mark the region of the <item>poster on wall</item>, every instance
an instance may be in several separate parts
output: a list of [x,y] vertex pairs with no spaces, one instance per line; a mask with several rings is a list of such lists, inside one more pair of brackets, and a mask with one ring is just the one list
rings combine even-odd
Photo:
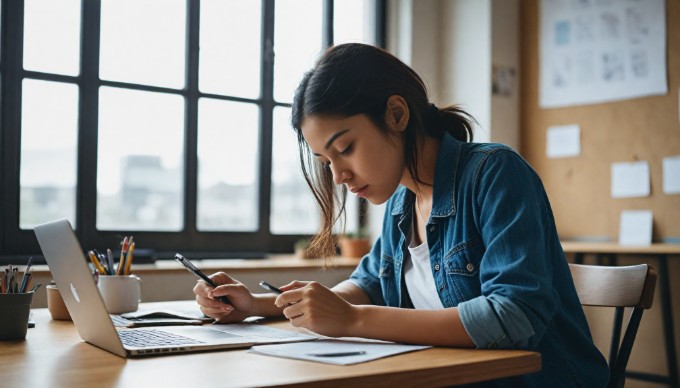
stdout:
[[666,94],[668,90],[666,64],[666,9],[665,0],[541,0],[540,25],[540,107],[550,108],[599,103],[648,96]]

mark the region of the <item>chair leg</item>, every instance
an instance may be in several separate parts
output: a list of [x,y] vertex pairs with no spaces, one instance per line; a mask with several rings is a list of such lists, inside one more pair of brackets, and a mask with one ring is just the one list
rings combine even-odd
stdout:
[[612,374],[614,366],[617,360],[617,356],[619,352],[619,348],[620,344],[623,319],[624,308],[622,307],[615,308],[615,313],[613,323],[612,337],[611,339],[609,355],[609,362],[610,374]]
[[610,364],[610,370],[611,370],[609,387],[623,387],[625,383],[625,371],[632,349],[634,342],[641,320],[644,309],[642,308],[634,308],[627,325],[623,340],[621,343],[618,354],[612,368]]
[[675,338],[674,334],[672,308],[670,288],[668,272],[667,259],[667,255],[660,255],[658,259],[659,267],[658,274],[658,278],[660,289],[660,298],[663,320],[664,329],[668,371],[668,382],[671,387],[676,387],[680,386],[680,378],[678,372],[676,351],[675,348]]

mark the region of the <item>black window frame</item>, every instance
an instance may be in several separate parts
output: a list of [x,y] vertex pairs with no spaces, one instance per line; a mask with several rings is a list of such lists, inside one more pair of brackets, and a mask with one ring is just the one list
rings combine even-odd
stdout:
[[[198,258],[223,257],[260,257],[267,253],[291,252],[295,241],[308,236],[298,235],[275,235],[270,232],[271,167],[272,159],[272,118],[274,107],[291,105],[274,101],[273,93],[273,62],[274,14],[275,0],[262,0],[262,42],[261,98],[250,99],[203,93],[198,88],[200,0],[186,0],[187,14],[186,57],[186,87],[180,90],[169,88],[109,81],[99,79],[99,59],[101,0],[81,0],[81,50],[80,73],[77,77],[23,70],[23,44],[24,0],[1,0],[2,18],[0,64],[0,215],[0,265],[12,262],[18,265],[30,256],[41,257],[40,250],[32,230],[21,229],[19,225],[20,183],[20,153],[22,81],[28,79],[64,82],[77,85],[79,89],[78,122],[76,213],[76,234],[84,249],[114,247],[123,233],[135,235],[135,240],[142,242],[149,258],[170,258],[169,252],[181,251]],[[183,230],[179,232],[127,231],[105,231],[96,229],[96,204],[97,154],[98,126],[99,89],[103,86],[120,87],[127,89],[167,93],[185,97],[185,137]],[[254,232],[230,232],[198,231],[196,225],[197,191],[197,120],[198,101],[202,96],[222,100],[255,103],[260,107],[260,131],[258,207],[259,211],[258,230]],[[386,47],[386,0],[375,0],[375,37],[377,46]],[[323,34],[321,38],[324,48],[333,43],[333,0],[323,0]],[[366,212],[366,202],[360,201],[360,215]],[[139,250],[140,258],[145,259],[145,250]],[[362,216],[360,224],[366,223]]]

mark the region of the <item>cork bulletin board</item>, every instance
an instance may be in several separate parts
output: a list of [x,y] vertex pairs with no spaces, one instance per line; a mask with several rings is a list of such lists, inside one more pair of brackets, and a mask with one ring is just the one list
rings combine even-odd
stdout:
[[[524,0],[521,4],[521,72],[521,140],[520,151],[541,176],[552,205],[561,239],[607,240],[618,241],[619,219],[622,210],[652,210],[654,219],[653,241],[680,242],[680,195],[663,194],[662,186],[662,162],[664,157],[680,155],[680,125],[678,91],[680,87],[680,1],[666,0],[668,94],[606,103],[559,108],[543,109],[539,107],[540,0]],[[647,197],[633,198],[611,198],[611,163],[648,161],[650,168],[651,195]],[[546,131],[549,126],[577,124],[581,127],[581,154],[575,157],[550,159],[546,156]]]

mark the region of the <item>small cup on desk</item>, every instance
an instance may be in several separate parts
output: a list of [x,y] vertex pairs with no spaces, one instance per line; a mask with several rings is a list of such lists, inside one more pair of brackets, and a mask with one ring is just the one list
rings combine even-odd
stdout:
[[34,292],[27,292],[29,293],[0,294],[0,341],[9,341],[24,340],[26,337],[31,304]]
[[57,320],[71,320],[71,317],[62,297],[59,290],[55,284],[46,285],[47,303],[48,309],[51,315],[52,319]]
[[107,309],[110,314],[119,314],[137,311],[141,298],[141,279],[134,275],[123,276],[111,275],[100,275],[98,279],[98,287]]

